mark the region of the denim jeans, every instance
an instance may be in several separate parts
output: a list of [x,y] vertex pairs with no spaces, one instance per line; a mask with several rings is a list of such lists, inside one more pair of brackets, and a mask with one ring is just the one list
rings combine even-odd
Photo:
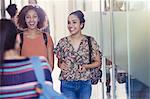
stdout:
[[[131,78],[130,81],[130,89],[129,86],[128,76],[126,79],[126,91],[129,99],[129,96],[130,98],[131,99],[150,99],[150,88],[135,78]],[[130,96],[129,95],[130,92]]]
[[79,80],[81,81],[68,81],[62,80],[61,83],[61,91],[67,98],[68,99],[90,99],[92,88],[91,81],[90,80],[84,81]]

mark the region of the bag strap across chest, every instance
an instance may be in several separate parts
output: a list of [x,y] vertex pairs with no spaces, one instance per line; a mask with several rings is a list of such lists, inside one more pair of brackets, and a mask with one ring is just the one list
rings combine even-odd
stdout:
[[92,46],[90,38],[92,37],[88,36],[87,35],[89,49],[89,63],[93,62],[92,61],[91,56],[92,58]]

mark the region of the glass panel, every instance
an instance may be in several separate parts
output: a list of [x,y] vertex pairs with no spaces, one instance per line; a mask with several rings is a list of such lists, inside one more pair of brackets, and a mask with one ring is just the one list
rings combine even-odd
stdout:
[[127,70],[128,63],[127,56],[127,21],[126,23],[127,19],[126,16],[126,12],[114,12],[113,14],[114,24],[113,22],[114,26],[114,41],[115,45],[114,43],[115,47],[115,64],[121,68]]
[[142,99],[149,99],[150,97],[150,93],[149,89],[150,85],[150,70],[149,65],[150,67],[149,61],[150,63],[149,56],[150,58],[149,39],[149,31],[150,17],[149,18],[150,13],[149,10],[148,5],[150,2],[150,1],[146,0],[141,0],[133,2],[129,2],[130,5],[132,4],[132,8],[131,6],[129,6],[129,12],[127,13],[129,21],[128,19],[128,57],[129,62],[128,63],[129,68],[128,71],[130,76],[129,79],[129,95],[131,99],[140,99],[142,96]]
[[[116,98],[120,99],[120,98],[124,97],[124,99],[128,99],[126,98],[126,94],[125,83],[123,83],[119,82],[118,78],[120,78],[119,73],[121,74],[125,74],[127,72],[128,68],[128,63],[127,46],[127,22],[126,11],[115,11],[117,10],[113,11],[112,26],[113,28],[111,32],[113,36],[111,37],[113,38],[112,41],[111,40],[113,46],[112,53],[114,60],[113,70],[114,70],[112,75],[114,76],[114,79],[111,81],[115,83],[113,85],[114,89],[114,91],[113,89],[115,96],[116,94],[116,97],[114,96]],[[116,80],[117,78],[117,82]]]
[[148,71],[149,64],[149,60],[148,62],[149,57],[149,53],[148,55],[149,50],[148,35],[149,34],[147,28],[148,28],[147,25],[147,20],[150,19],[150,18],[148,18],[147,14],[149,13],[145,12],[134,12],[130,13],[129,11],[128,15],[129,13],[129,36],[128,34],[129,38],[129,50],[130,66],[130,74],[135,76],[137,78],[144,83],[148,85],[150,85],[150,82],[148,82],[148,79],[147,79],[149,75],[148,76],[149,69]]
[[2,10],[2,6],[1,5],[2,5],[2,1],[0,1],[0,18],[1,20],[2,15],[1,14]]
[[[119,69],[121,68],[124,72],[128,72],[128,78],[126,84],[126,88],[127,94],[129,97],[129,99],[149,99],[150,97],[150,90],[149,92],[150,82],[150,56],[150,31],[149,27],[150,25],[150,12],[149,7],[150,1],[148,0],[124,0],[127,8],[127,12],[126,9],[124,12],[120,11],[119,12],[113,11],[113,31],[112,31],[114,43],[113,45],[114,49],[114,51],[115,65],[117,65]],[[118,1],[120,0],[115,0]]]

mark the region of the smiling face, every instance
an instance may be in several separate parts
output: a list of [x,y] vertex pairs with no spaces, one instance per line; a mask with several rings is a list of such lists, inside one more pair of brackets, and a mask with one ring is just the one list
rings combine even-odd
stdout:
[[26,15],[25,17],[25,21],[27,25],[27,26],[29,29],[33,29],[37,28],[37,26],[39,19],[37,14],[35,10],[29,10]]
[[68,29],[69,31],[72,35],[75,34],[81,33],[81,28],[83,25],[83,23],[80,23],[80,21],[78,17],[76,15],[72,14],[73,15],[69,15],[68,20]]

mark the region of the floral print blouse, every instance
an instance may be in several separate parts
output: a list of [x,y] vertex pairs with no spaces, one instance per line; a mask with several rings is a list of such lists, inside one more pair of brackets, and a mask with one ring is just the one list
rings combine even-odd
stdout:
[[[66,63],[69,67],[69,70],[64,72],[62,70],[60,76],[60,80],[66,80],[70,81],[75,80],[75,81],[80,80],[89,80],[90,78],[90,69],[88,69],[84,72],[82,72],[82,73],[78,71],[79,66],[82,66],[84,64],[88,64],[89,62],[89,51],[88,40],[86,35],[84,35],[83,39],[82,39],[78,48],[79,49],[75,51],[73,47],[70,42],[69,43],[68,37],[65,37],[61,39],[60,40],[56,46],[55,50],[54,48],[54,53],[55,53],[57,58],[61,61]],[[92,49],[92,55],[91,55],[93,59],[96,55],[96,53],[99,49],[99,47],[97,43],[93,37],[89,38],[91,39]]]

